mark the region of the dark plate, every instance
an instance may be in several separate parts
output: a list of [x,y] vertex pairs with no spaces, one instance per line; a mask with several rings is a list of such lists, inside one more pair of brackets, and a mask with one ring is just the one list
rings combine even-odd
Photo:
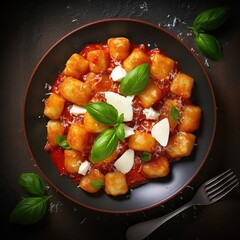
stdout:
[[[186,187],[194,178],[200,170],[206,160],[212,145],[215,132],[216,122],[216,108],[214,95],[210,81],[204,68],[195,56],[187,46],[173,35],[165,30],[150,23],[137,20],[127,19],[109,19],[91,23],[77,29],[61,39],[44,55],[35,69],[30,79],[25,98],[24,105],[24,127],[27,144],[34,160],[42,173],[53,187],[65,196],[78,204],[91,209],[104,212],[115,213],[125,213],[136,212],[148,209],[161,204],[172,198]],[[96,194],[89,194],[81,190],[66,177],[59,175],[50,158],[49,154],[43,150],[46,140],[46,126],[47,120],[43,115],[44,104],[42,100],[46,97],[47,90],[45,88],[45,83],[52,84],[61,70],[63,70],[66,61],[72,53],[79,52],[85,45],[90,43],[105,42],[109,37],[126,36],[131,42],[149,44],[153,47],[157,46],[170,57],[180,62],[180,67],[182,71],[194,78],[195,82],[192,94],[193,101],[202,108],[203,113],[200,129],[196,132],[197,136],[197,144],[190,156],[179,161],[175,161],[171,166],[171,174],[163,181],[152,181],[146,184],[133,189],[128,196],[115,197],[111,197],[103,192]]]

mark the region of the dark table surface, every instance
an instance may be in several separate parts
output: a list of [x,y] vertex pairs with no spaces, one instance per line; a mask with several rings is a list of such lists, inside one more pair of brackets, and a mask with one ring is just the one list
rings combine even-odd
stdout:
[[[239,121],[240,117],[239,110],[240,99],[239,54],[240,33],[239,20],[239,12],[233,1],[176,1],[172,0],[164,1],[147,0],[125,1],[97,1],[93,0],[71,1],[52,1],[18,1],[22,3],[6,2],[7,6],[2,9],[1,84],[2,117],[1,132],[1,154],[0,179],[1,205],[0,210],[2,234],[6,233],[7,239],[72,239],[125,239],[125,233],[128,227],[135,223],[160,216],[166,214],[187,202],[200,184],[209,178],[229,168],[233,169],[236,174],[240,177],[240,153],[239,140],[240,126]],[[217,124],[216,133],[212,149],[207,160],[201,170],[188,187],[167,203],[144,212],[128,214],[114,214],[99,212],[87,209],[72,202],[57,192],[50,185],[48,191],[52,196],[49,209],[43,219],[35,225],[25,226],[10,224],[8,218],[12,209],[22,197],[22,191],[17,183],[19,175],[24,172],[31,172],[40,173],[32,160],[25,141],[22,120],[22,113],[24,96],[29,79],[35,66],[48,49],[58,40],[71,31],[90,22],[108,18],[132,18],[146,21],[162,27],[174,34],[192,49],[203,64],[208,74],[214,89],[217,106]],[[190,208],[162,226],[149,236],[148,239],[240,239],[240,188],[238,187],[218,202],[206,207],[201,206]],[[231,5],[231,16],[221,29],[215,32],[221,44],[224,55],[222,61],[213,61],[206,58],[197,50],[194,44],[194,37],[186,26],[191,24],[198,13],[208,8]]]

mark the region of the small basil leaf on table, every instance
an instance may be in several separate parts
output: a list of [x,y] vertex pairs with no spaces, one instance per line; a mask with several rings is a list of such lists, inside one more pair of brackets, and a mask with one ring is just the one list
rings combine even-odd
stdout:
[[222,53],[220,45],[218,41],[214,36],[204,33],[199,33],[196,37],[196,45],[203,54],[207,57],[213,60],[220,60],[222,57]]
[[94,162],[99,162],[105,159],[111,155],[116,149],[118,144],[118,138],[116,134],[116,129],[112,128],[111,128],[104,131],[98,136],[94,142],[91,152],[91,161]]
[[21,187],[31,196],[37,196],[41,197],[45,195],[45,188],[41,179],[37,174],[33,173],[22,173],[19,177],[18,182]]
[[47,203],[48,199],[52,196],[45,196],[41,197],[30,197],[22,199],[15,207],[12,211],[10,217],[10,222],[23,225],[27,225],[37,223],[44,215],[46,211],[48,205]]
[[125,77],[122,80],[120,84],[120,92],[125,96],[129,96],[134,95],[143,91],[147,86],[150,78],[149,69],[149,65],[148,63],[144,63],[135,67],[127,73]]
[[202,12],[194,19],[193,26],[188,28],[192,29],[196,37],[196,40],[195,38],[197,48],[203,53],[203,55],[213,60],[220,60],[222,57],[222,50],[218,41],[214,36],[209,34],[210,31],[218,28],[229,18],[230,12],[230,8],[228,7],[218,7],[216,8],[211,8],[206,10]]
[[93,102],[95,103],[84,104],[84,107],[92,117],[96,121],[105,125],[113,125],[117,123],[118,119],[118,113],[117,109],[112,106],[112,105],[105,102]]
[[229,11],[230,9],[226,7],[217,7],[219,8],[214,8],[208,9],[199,14],[195,19],[193,23],[193,27],[198,30],[200,29],[209,30],[213,30],[219,27],[228,19],[230,11]]

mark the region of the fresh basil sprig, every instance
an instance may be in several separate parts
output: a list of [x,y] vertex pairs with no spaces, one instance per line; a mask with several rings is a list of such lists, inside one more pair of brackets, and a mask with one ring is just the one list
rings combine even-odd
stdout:
[[149,69],[149,65],[148,63],[145,63],[138,65],[129,71],[126,75],[122,80],[120,84],[120,92],[125,96],[129,96],[134,95],[143,91],[147,86],[150,78]]
[[125,133],[124,126],[122,123],[120,124],[116,127],[116,134],[118,138],[122,141],[125,141]]
[[114,125],[117,126],[119,125],[123,122],[124,118],[124,113],[122,113],[122,114],[118,116],[117,121],[118,122]]
[[217,8],[214,8],[208,9],[200,13],[195,19],[193,23],[194,28],[196,29],[213,30],[218,28],[219,27],[228,19],[230,10],[228,7],[221,7]]
[[104,131],[98,136],[94,142],[91,152],[91,161],[94,162],[99,162],[109,157],[116,149],[118,144],[118,140],[119,140],[116,133],[116,129],[114,128],[109,128],[111,129],[107,129]]
[[[122,123],[124,119],[124,114],[119,115],[117,109],[113,106],[105,102],[93,102],[95,103],[83,104],[89,114],[93,117],[92,118],[98,122],[108,126],[113,126],[113,128],[108,129],[102,132],[96,139],[93,144],[91,152],[91,162],[100,162],[108,157],[116,150],[119,140],[124,141],[125,139],[125,132],[124,127]],[[147,87],[150,78],[149,67],[149,63],[144,63],[137,66],[130,70],[122,80],[120,84],[120,92],[125,96],[131,96],[141,92]]]
[[11,213],[10,217],[10,221],[17,224],[26,225],[37,223],[44,215],[46,211],[48,205],[47,203],[48,199],[52,196],[45,196],[41,197],[28,197],[21,200],[15,207]]
[[48,197],[45,193],[45,188],[41,179],[37,174],[33,173],[24,173],[19,176],[18,182],[19,184],[23,189],[23,190],[31,196],[29,197],[23,198],[13,209],[11,213],[9,218],[10,222],[17,224],[25,225],[34,224],[38,222],[45,214],[48,205],[48,201],[51,197],[51,195],[49,196]]
[[117,109],[112,105],[105,102],[93,102],[95,103],[84,104],[84,106],[92,117],[96,121],[108,126],[112,126],[112,128],[109,128],[104,131],[95,139],[91,152],[91,162],[100,162],[108,157],[116,150],[119,140],[124,141],[125,139],[125,134],[124,127],[122,123],[124,119],[124,114],[119,115]]
[[197,47],[203,54],[205,56],[211,59],[216,61],[220,60],[223,56],[221,47],[219,42],[215,37],[208,32],[216,29],[223,25],[229,17],[230,13],[230,8],[226,7],[217,7],[219,8],[214,8],[208,9],[202,12],[194,19],[193,26],[188,28],[192,29],[195,35],[196,39],[195,38],[195,43]]
[[220,60],[222,57],[223,56],[220,44],[218,40],[212,35],[204,33],[199,33],[196,37],[196,44],[198,48],[205,56],[214,60]]
[[39,196],[41,197],[45,195],[45,191],[46,191],[44,187],[41,179],[37,174],[33,173],[22,173],[19,178],[18,181],[19,184],[25,191],[27,193],[31,196]]
[[118,117],[118,112],[116,108],[109,104],[105,102],[96,102],[94,103],[84,104],[84,107],[92,117],[96,121],[105,125],[113,125],[117,123]]

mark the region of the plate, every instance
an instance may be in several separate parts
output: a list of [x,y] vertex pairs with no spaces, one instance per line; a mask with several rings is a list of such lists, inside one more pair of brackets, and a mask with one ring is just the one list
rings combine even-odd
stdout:
[[[31,75],[25,96],[24,103],[23,123],[27,146],[31,154],[34,161],[42,174],[51,185],[59,192],[74,202],[84,207],[101,212],[116,213],[127,213],[138,212],[146,210],[162,204],[175,196],[187,186],[196,176],[202,167],[206,160],[210,151],[214,139],[216,124],[216,107],[213,89],[209,78],[203,66],[196,56],[192,52],[189,47],[172,34],[164,29],[153,24],[139,20],[115,18],[117,19],[107,19],[87,24],[69,33],[52,46],[41,59]],[[47,88],[45,88],[46,84],[52,84],[58,75],[64,68],[66,61],[72,53],[79,52],[86,44],[106,42],[107,38],[122,36],[129,38],[131,42],[147,44],[151,46],[157,46],[170,57],[180,63],[180,69],[184,72],[193,77],[195,81],[192,93],[192,98],[195,104],[200,106],[202,110],[201,127],[195,132],[197,136],[197,144],[190,156],[171,164],[171,172],[165,180],[160,182],[156,180],[132,189],[129,195],[125,196],[111,197],[104,193],[90,194],[81,190],[72,183],[68,177],[60,176],[57,171],[51,160],[48,152],[44,151],[44,147],[46,142],[46,128],[47,118],[43,116],[43,110],[44,106],[43,99],[46,99]]]

